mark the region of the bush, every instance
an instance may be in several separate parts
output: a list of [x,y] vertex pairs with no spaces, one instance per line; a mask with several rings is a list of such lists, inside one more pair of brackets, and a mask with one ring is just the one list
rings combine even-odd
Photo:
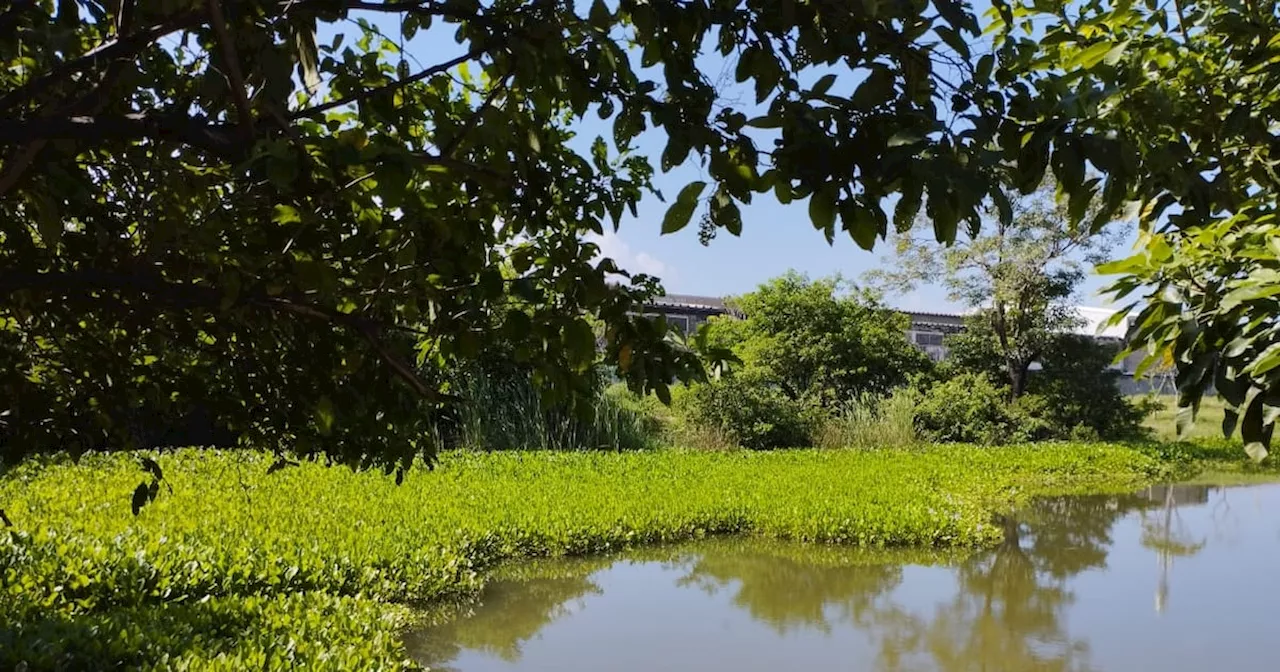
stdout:
[[1043,368],[1031,378],[1030,390],[1044,399],[1042,418],[1053,428],[1055,438],[1074,438],[1088,436],[1106,439],[1131,438],[1142,434],[1142,421],[1150,410],[1146,404],[1136,403],[1121,393],[1117,385],[1118,372],[1108,368],[1119,347],[1076,335],[1059,335],[1042,358]]
[[924,437],[934,441],[975,443],[988,445],[1006,443],[1021,435],[1019,431],[1020,414],[1007,403],[1008,394],[1006,390],[993,384],[985,375],[977,373],[963,373],[947,381],[935,385],[926,393],[916,409],[916,426]]
[[813,430],[820,412],[814,407],[788,397],[776,388],[756,379],[743,376],[727,376],[717,380],[691,386],[676,398],[676,410],[686,431],[701,432],[718,432],[744,448],[759,449],[811,446]]
[[[1118,372],[1108,368],[1118,348],[1083,335],[1060,334],[1053,337],[1039,359],[1040,370],[1031,372],[1026,392],[1004,412],[1015,418],[1019,428],[1014,435],[1022,440],[1058,439],[1071,440],[1123,439],[1143,434],[1142,421],[1150,411],[1149,403],[1136,403],[1122,393],[1117,385]],[[939,377],[965,375],[980,376],[994,387],[1003,389],[1008,379],[990,333],[975,326],[965,332],[947,337],[949,356],[937,369]],[[999,405],[1009,405],[1007,392]]]
[[815,280],[792,272],[762,284],[757,290],[731,300],[744,317],[715,317],[709,322],[708,340],[716,346],[730,349],[742,361],[737,373],[776,387],[789,397],[833,409],[844,400],[867,394],[886,394],[933,366],[929,358],[906,338],[910,320],[905,315],[883,306],[874,294],[859,289],[837,277]]
[[816,444],[824,448],[860,448],[865,449],[909,446],[916,443],[915,413],[922,396],[917,389],[904,387],[896,390],[887,397],[863,395],[842,404],[835,413],[826,418],[818,432]]

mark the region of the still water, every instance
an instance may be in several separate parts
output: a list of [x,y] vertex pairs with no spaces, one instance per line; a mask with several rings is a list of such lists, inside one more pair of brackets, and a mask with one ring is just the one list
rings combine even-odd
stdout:
[[459,608],[457,617],[409,636],[410,652],[427,667],[465,672],[524,670],[754,670],[1123,671],[1280,671],[1280,485],[1221,488],[1179,485],[1154,487],[1133,495],[1045,499],[1005,521],[1006,543],[969,557],[888,556],[850,550],[746,540],[709,542],[670,549],[649,549],[617,557],[535,564],[492,584],[476,603]]

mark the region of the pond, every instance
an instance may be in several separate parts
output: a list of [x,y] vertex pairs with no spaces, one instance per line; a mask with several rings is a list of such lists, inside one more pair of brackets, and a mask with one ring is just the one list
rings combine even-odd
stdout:
[[756,540],[720,540],[673,548],[640,550],[613,557],[536,563],[508,570],[473,603],[456,607],[457,614],[407,637],[410,653],[428,668],[475,672],[518,670],[778,670],[782,669],[1058,671],[1095,670],[1280,670],[1280,650],[1272,638],[1280,634],[1280,484],[1227,488],[1185,485],[1156,486],[1132,495],[1042,499],[1005,521],[1006,541],[1000,547],[957,558],[925,553],[884,553]]

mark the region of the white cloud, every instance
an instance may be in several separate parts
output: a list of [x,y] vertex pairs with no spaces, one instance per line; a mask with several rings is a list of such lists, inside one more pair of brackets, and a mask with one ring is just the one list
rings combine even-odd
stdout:
[[676,277],[675,270],[667,264],[647,252],[635,252],[616,232],[606,231],[603,235],[591,234],[586,235],[584,241],[596,244],[600,251],[596,258],[598,260],[605,257],[612,258],[619,268],[635,273],[642,273],[651,275],[670,281]]

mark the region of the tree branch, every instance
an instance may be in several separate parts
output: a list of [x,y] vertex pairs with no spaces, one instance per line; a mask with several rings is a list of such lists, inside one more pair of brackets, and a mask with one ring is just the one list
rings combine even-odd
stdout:
[[501,45],[496,44],[491,47],[483,44],[474,48],[467,53],[445,62],[426,69],[409,77],[397,80],[384,85],[364,90],[353,95],[295,111],[290,116],[291,120],[315,116],[336,108],[352,103],[361,101],[382,93],[394,91],[427,78],[433,75],[446,71],[463,63],[474,59]]
[[207,0],[206,5],[214,31],[217,37],[230,89],[235,99],[244,137],[251,139],[254,135],[254,121],[243,74],[240,68],[234,43],[228,30],[219,0]]
[[56,67],[52,71],[13,90],[0,97],[0,112],[5,112],[15,105],[38,97],[60,81],[80,72],[94,68],[101,64],[119,58],[132,59],[138,52],[171,33],[198,25],[203,15],[193,12],[178,15],[127,36],[120,36],[95,48],[78,58]]
[[[99,292],[130,292],[147,296],[150,300],[163,299],[176,306],[218,308],[223,305],[224,295],[218,288],[171,282],[157,274],[128,274],[88,269],[60,273],[0,272],[0,297],[20,291],[39,291],[55,293],[62,296]],[[441,400],[441,394],[422,380],[408,363],[387,347],[380,335],[388,329],[425,333],[419,330],[370,319],[280,297],[254,295],[240,298],[237,303],[273,312],[285,313],[316,320],[354,331],[366,340],[394,375],[406,383],[419,395],[432,401]]]
[[211,124],[197,119],[173,116],[159,116],[143,114],[128,114],[111,116],[71,116],[47,117],[30,120],[0,120],[0,145],[9,144],[25,145],[39,140],[133,140],[142,139],[175,140],[222,155],[234,154],[244,147],[238,147],[233,127],[223,124]]
[[473,129],[486,109],[493,105],[499,93],[506,90],[510,76],[509,72],[499,80],[488,94],[481,104],[467,119],[463,127],[447,144],[441,151],[441,156],[450,157],[461,142]]
[[[117,57],[111,63],[99,84],[88,93],[66,108],[66,112],[96,114],[104,107],[107,99],[106,94],[118,79],[128,61]],[[17,154],[6,161],[0,173],[0,197],[6,195],[19,181],[47,144],[46,139],[37,139],[25,145]],[[136,0],[122,0],[117,14],[115,31],[118,36],[128,34],[132,31]]]

